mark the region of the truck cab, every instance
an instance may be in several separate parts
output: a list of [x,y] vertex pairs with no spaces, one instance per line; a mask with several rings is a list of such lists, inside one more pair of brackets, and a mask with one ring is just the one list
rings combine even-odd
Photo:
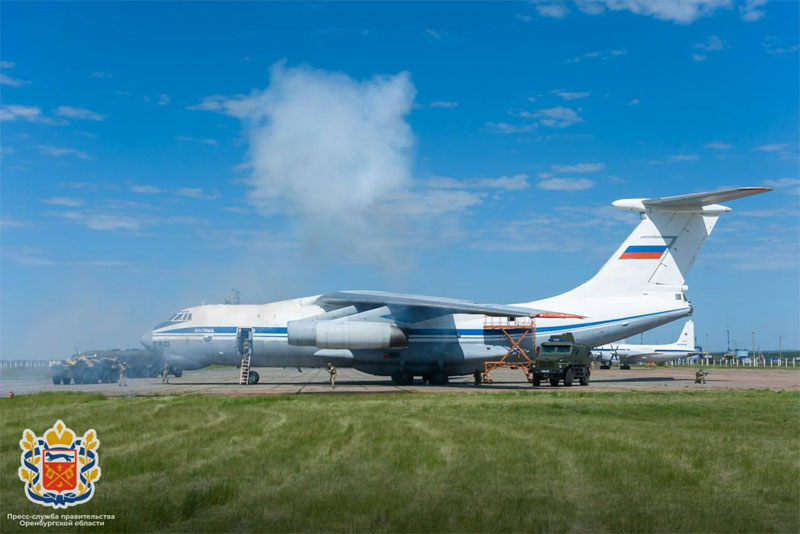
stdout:
[[563,381],[564,386],[572,386],[575,379],[579,380],[580,385],[584,386],[589,384],[591,369],[591,347],[584,344],[576,343],[571,332],[557,336],[551,336],[549,340],[541,344],[530,369],[532,386],[537,387],[541,385],[541,381],[545,379],[549,380],[551,386],[557,386]]

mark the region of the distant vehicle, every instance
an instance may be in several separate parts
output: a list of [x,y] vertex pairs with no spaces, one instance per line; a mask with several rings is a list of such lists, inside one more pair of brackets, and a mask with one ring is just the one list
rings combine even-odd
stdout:
[[601,363],[601,369],[609,369],[615,360],[620,363],[620,369],[630,369],[630,363],[649,362],[659,362],[682,358],[702,353],[702,347],[694,347],[694,322],[690,320],[685,323],[683,330],[675,343],[663,345],[632,344],[616,343],[605,345],[592,349],[592,356]]
[[[599,347],[690,315],[693,309],[687,297],[686,276],[720,216],[731,209],[718,203],[771,191],[763,187],[748,187],[659,198],[637,198],[616,200],[612,206],[638,214],[639,224],[593,277],[573,290],[547,299],[507,305],[435,297],[362,290],[342,291],[259,305],[204,305],[186,308],[142,335],[141,341],[146,347],[163,352],[169,364],[186,369],[197,369],[214,364],[240,366],[240,383],[258,381],[250,367],[324,367],[329,363],[376,375],[390,376],[394,383],[407,386],[419,375],[429,384],[445,384],[450,376],[471,374],[508,353],[509,343],[503,332],[484,328],[490,318],[536,318],[536,331],[549,335],[571,332],[578,342]],[[245,352],[242,339],[253,340]],[[533,350],[531,339],[524,349]]]
[[[128,367],[127,374],[128,378],[156,377],[161,375],[163,368],[163,357],[154,351],[137,349],[115,349],[111,350],[96,350],[77,353],[64,360],[52,363],[50,367],[53,384],[74,384],[112,383],[119,380],[120,364],[125,363]],[[182,376],[182,369],[170,366],[170,373],[177,377]]]
[[557,386],[563,381],[564,386],[572,386],[575,379],[579,380],[580,385],[585,386],[589,384],[591,372],[591,363],[590,346],[576,342],[571,332],[558,336],[551,336],[549,340],[541,344],[539,352],[536,356],[530,370],[532,377],[532,385],[536,387],[540,386],[542,380],[549,380],[551,386]]

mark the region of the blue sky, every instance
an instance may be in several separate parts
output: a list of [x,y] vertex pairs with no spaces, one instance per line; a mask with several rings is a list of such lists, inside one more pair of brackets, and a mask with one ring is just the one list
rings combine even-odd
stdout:
[[[709,239],[688,280],[699,344],[723,350],[727,326],[740,346],[750,347],[752,330],[762,349],[800,346],[800,173],[798,169],[798,10],[798,2],[651,2],[632,1],[430,4],[0,3],[0,116],[2,191],[0,346],[3,358],[64,356],[75,348],[135,347],[140,333],[184,306],[221,301],[235,286],[245,302],[257,303],[342,289],[367,288],[516,303],[557,294],[591,277],[636,224],[636,216],[609,207],[618,198],[663,196],[738,186],[771,186],[775,192],[734,202]],[[678,322],[644,334],[645,342],[672,342],[683,326]]]

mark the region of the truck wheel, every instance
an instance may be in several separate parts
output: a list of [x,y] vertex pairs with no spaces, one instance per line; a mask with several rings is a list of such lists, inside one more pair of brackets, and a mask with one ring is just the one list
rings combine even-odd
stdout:
[[538,376],[534,376],[532,380],[532,383],[533,387],[539,387],[541,384],[541,380]]
[[64,385],[69,385],[71,381],[70,377],[62,377],[61,379],[61,383]]
[[564,376],[564,385],[570,388],[573,384],[574,376],[574,372],[572,368],[569,368],[565,371]]
[[557,378],[550,378],[549,381],[551,386],[553,387],[557,387],[559,384],[559,379]]
[[587,368],[584,375],[579,380],[581,386],[587,386],[589,385],[590,377],[590,370]]
[[61,382],[61,377],[57,377],[55,375],[52,379],[54,385],[59,385]]

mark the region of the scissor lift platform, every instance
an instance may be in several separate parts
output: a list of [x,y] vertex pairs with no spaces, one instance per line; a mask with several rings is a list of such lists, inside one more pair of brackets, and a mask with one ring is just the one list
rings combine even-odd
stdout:
[[[482,383],[492,384],[491,373],[499,368],[517,369],[521,368],[526,373],[526,378],[530,381],[529,370],[533,362],[532,358],[536,349],[536,329],[534,317],[494,317],[486,316],[484,324],[484,330],[501,332],[506,338],[510,344],[509,349],[499,360],[484,362],[484,371],[482,375]],[[526,339],[532,340],[533,351],[529,354],[522,346]]]

